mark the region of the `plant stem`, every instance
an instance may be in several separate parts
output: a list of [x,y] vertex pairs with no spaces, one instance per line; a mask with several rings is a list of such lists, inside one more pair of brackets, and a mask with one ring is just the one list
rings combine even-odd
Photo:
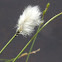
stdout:
[[[26,62],[28,62],[29,56],[30,56],[30,52],[31,52],[34,45],[35,41],[37,37],[37,34],[33,41],[29,51],[29,53],[27,57]],[[43,11],[43,15],[41,19],[42,20],[44,20],[44,17],[50,5],[50,3],[47,3],[45,10]],[[40,24],[37,30],[38,31],[43,23],[41,24]]]
[[50,3],[47,3],[45,10],[43,11],[42,20],[43,20],[46,13],[50,5]]
[[[37,34],[35,38],[34,38],[31,46],[27,57],[26,62],[28,62],[29,56],[30,56],[30,52],[31,52],[34,45],[35,41],[37,37]],[[37,30],[37,32],[40,28],[42,24],[40,24]]]
[[61,15],[62,13],[62,12],[58,14],[53,17],[44,24],[36,33],[32,38],[25,46],[21,51],[14,59],[12,62],[15,62],[19,56],[20,56],[30,43],[34,38],[34,36],[35,38],[37,34],[49,23],[54,19]]
[[43,25],[40,29],[38,33],[49,23],[56,18],[61,15],[62,15],[62,12],[54,16]]
[[25,46],[21,51],[14,59],[12,62],[15,62],[16,60],[23,52],[31,42],[34,38],[34,35],[32,38]]
[[14,34],[14,35],[7,43],[1,50],[0,53],[1,54],[4,50],[11,42],[16,36],[16,34]]
[[34,44],[37,37],[37,34],[33,41],[31,46],[27,57],[26,62],[28,62],[28,59],[30,55],[30,53],[32,50]]

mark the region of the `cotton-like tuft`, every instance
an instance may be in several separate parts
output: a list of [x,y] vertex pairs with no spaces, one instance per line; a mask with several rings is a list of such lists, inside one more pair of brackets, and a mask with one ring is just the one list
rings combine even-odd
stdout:
[[19,32],[19,34],[22,34],[24,36],[31,35],[33,32],[35,27],[41,25],[39,24],[43,23],[43,20],[41,20],[41,16],[42,12],[40,10],[38,6],[30,6],[30,5],[26,8],[25,9],[22,14],[22,16],[21,14],[19,20],[18,18],[17,30],[15,30]]

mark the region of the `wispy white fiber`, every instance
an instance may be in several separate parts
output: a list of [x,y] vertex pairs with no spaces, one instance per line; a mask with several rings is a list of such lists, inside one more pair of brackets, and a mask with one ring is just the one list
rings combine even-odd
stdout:
[[18,21],[17,28],[17,32],[18,30],[20,35],[21,34],[24,36],[31,35],[33,33],[35,26],[39,26],[42,22],[43,24],[43,20],[41,20],[41,16],[42,12],[40,11],[38,6],[32,6],[30,5],[26,8],[25,9],[22,14],[21,16],[20,14],[20,17]]

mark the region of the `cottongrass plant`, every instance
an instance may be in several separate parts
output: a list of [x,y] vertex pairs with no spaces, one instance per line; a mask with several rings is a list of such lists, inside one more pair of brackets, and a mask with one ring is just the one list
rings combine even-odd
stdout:
[[45,21],[41,20],[41,17],[42,13],[39,8],[38,6],[32,6],[30,5],[26,8],[25,9],[22,14],[22,16],[21,14],[17,24],[17,33],[18,31],[20,35],[21,34],[24,36],[31,35],[33,32],[35,27],[40,25],[40,24],[44,22]]
[[[30,40],[15,58],[11,59],[8,60],[8,59],[1,59],[1,60],[5,60],[5,62],[11,62],[12,61],[12,62],[15,62],[17,59],[20,58],[20,56],[22,55],[23,52],[28,46],[32,42],[32,45],[31,46],[28,54],[27,54],[28,55],[26,60],[26,62],[28,61],[29,55],[31,54],[31,50],[32,50],[34,44],[38,34],[48,23],[51,22],[53,19],[57,18],[59,16],[62,14],[62,12],[54,16],[54,17],[52,17],[51,19],[47,21],[45,24],[42,23],[44,22],[44,16],[50,4],[49,2],[46,6],[45,10],[43,12],[41,12],[38,6],[31,6],[30,4],[27,8],[25,8],[25,10],[23,11],[22,15],[20,15],[20,17],[19,16],[18,23],[16,24],[16,27],[17,27],[15,35],[9,40],[9,42],[1,49],[0,54],[1,54],[4,50],[11,42],[17,35],[22,34],[23,36],[27,37],[27,36],[30,36],[34,32],[34,29],[36,26],[39,26],[37,31],[34,35]],[[44,25],[41,27],[42,24]],[[41,15],[43,16],[41,17]],[[33,41],[33,42],[32,41]],[[35,52],[36,52],[36,51]]]

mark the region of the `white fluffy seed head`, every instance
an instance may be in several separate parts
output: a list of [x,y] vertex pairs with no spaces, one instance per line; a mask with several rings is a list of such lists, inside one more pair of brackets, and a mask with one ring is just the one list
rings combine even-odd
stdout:
[[41,16],[42,12],[40,11],[38,6],[30,6],[30,5],[26,8],[25,9],[22,14],[21,16],[20,14],[20,17],[18,21],[17,28],[17,32],[18,30],[20,35],[21,34],[24,36],[31,35],[33,33],[35,26],[39,26],[42,22],[43,24],[43,20],[41,20]]

